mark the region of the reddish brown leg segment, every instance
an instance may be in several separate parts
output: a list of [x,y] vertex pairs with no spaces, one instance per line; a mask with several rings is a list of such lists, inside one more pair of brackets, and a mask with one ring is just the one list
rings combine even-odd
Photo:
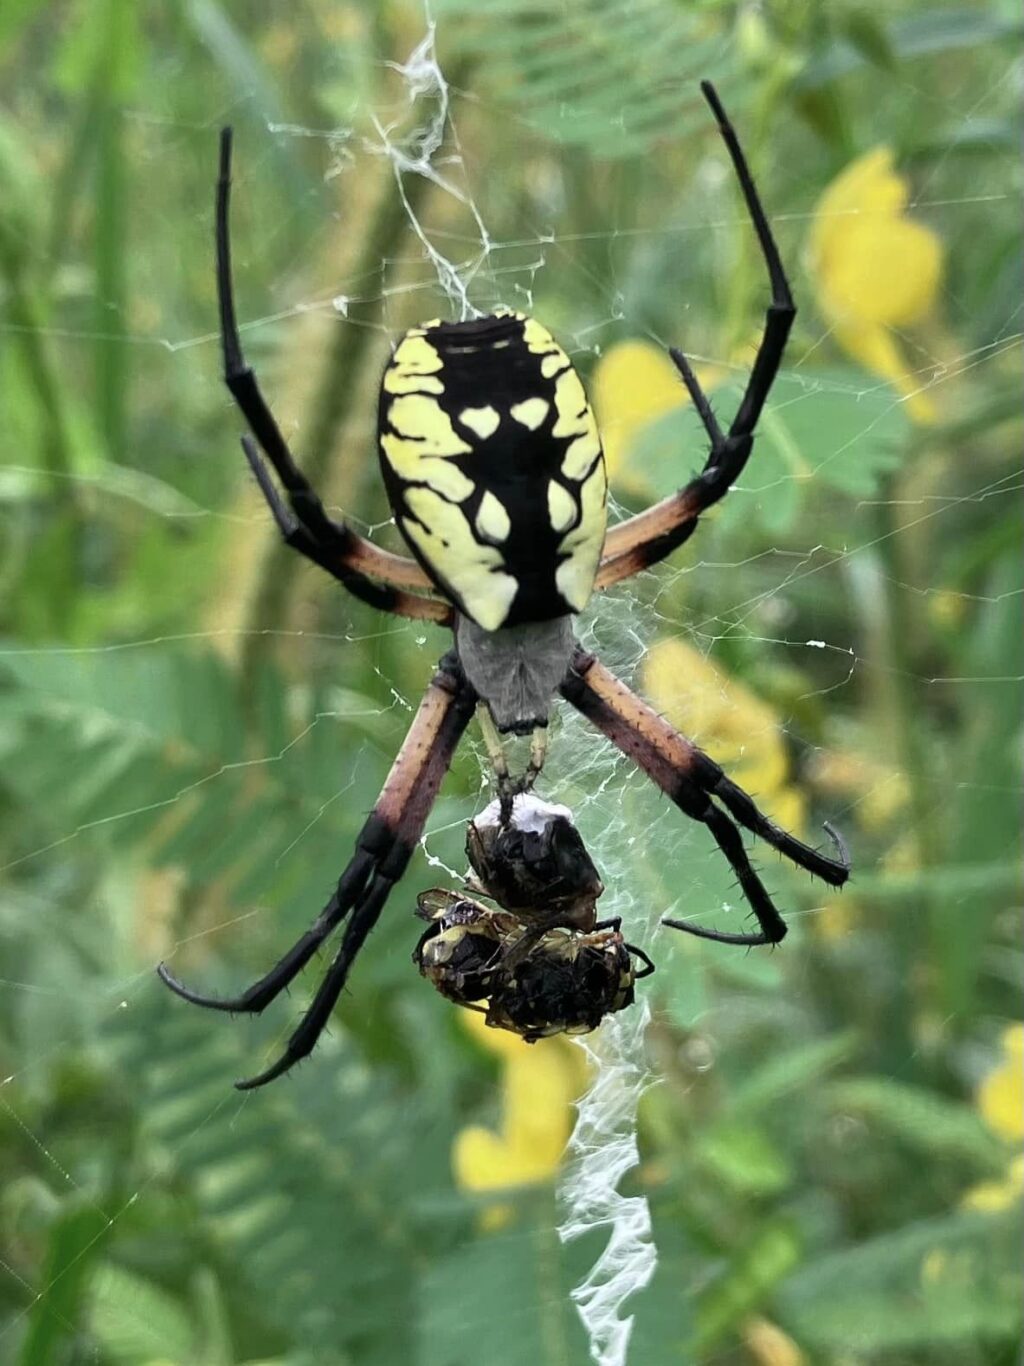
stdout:
[[290,1039],[281,1058],[259,1076],[237,1084],[241,1090],[263,1085],[309,1054],[327,1022],[355,958],[376,921],[392,888],[402,875],[414,851],[456,747],[473,714],[477,700],[453,656],[447,656],[431,682],[377,802],[358,839],[355,854],[339,880],[335,892],[312,926],[267,974],[236,999],[200,996],[175,979],[163,963],[158,970],[160,977],[175,993],[196,1004],[221,1011],[259,1013],[293,981],[340,922],[349,918],[339,950],[310,1007]]
[[[839,839],[828,829],[842,857],[835,860],[808,846],[773,823],[759,811],[752,799],[726,777],[719,765],[677,731],[592,656],[578,649],[560,692],[659,786],[686,815],[705,824],[732,866],[762,929],[759,935],[731,935],[676,920],[664,922],[704,937],[741,944],[777,942],[786,934],[786,926],[751,865],[732,817],[798,865],[837,887],[849,877],[849,867]],[[716,797],[726,812],[711,800]]]

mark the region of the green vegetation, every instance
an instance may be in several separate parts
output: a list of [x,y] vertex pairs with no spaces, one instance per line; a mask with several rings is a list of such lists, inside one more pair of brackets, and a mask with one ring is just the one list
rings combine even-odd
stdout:
[[[631,1360],[649,1366],[1010,1366],[1020,1337],[1019,1273],[1021,980],[1020,419],[1019,20],[1011,4],[647,1],[433,0],[456,134],[432,158],[438,181],[407,173],[402,201],[382,136],[416,158],[440,99],[406,62],[426,33],[417,4],[5,0],[0,12],[0,1100],[0,1359],[15,1366],[399,1366],[584,1366],[588,1353],[569,1293],[603,1247],[601,1233],[566,1250],[557,1242],[556,1178],[490,1199],[455,1181],[451,1153],[461,1131],[500,1122],[502,1066],[414,971],[415,893],[447,876],[418,856],[361,959],[330,1035],[295,1076],[244,1099],[230,1088],[282,1040],[315,978],[257,1022],[190,1010],[154,978],[161,956],[206,990],[248,983],[288,947],[322,906],[377,793],[444,636],[379,618],[277,543],[237,447],[241,423],[219,381],[211,224],[217,127],[236,126],[235,274],[244,341],[299,459],[332,505],[367,527],[387,521],[373,444],[374,390],[390,338],[451,306],[413,225],[462,270],[473,304],[526,306],[558,334],[587,376],[630,339],[678,344],[711,370],[716,409],[728,414],[768,297],[763,269],[696,81],[711,76],[740,128],[801,307],[785,368],[742,485],[668,566],[596,604],[583,628],[644,689],[642,650],[681,641],[727,707],[668,712],[746,783],[768,737],[782,757],[757,794],[810,832],[832,817],[852,844],[857,876],[840,899],[758,851],[793,933],[773,955],[652,934],[650,1089],[639,1116],[642,1163],[625,1185],[649,1198],[660,1263],[652,1285],[625,1305],[636,1317]],[[710,844],[569,721],[557,728],[545,794],[574,805],[614,906],[638,926],[673,908],[708,918],[736,893]],[[881,319],[835,320],[836,268],[814,254],[815,207],[837,175],[886,143],[921,247],[839,242],[840,266],[871,264]],[[670,406],[621,444],[613,487],[627,511],[664,494],[701,464],[703,443],[688,411]],[[481,757],[466,745],[430,821],[429,855],[459,869],[463,826],[481,804]],[[884,310],[927,249],[939,264],[898,319]],[[874,327],[896,348],[896,367],[871,363]]]

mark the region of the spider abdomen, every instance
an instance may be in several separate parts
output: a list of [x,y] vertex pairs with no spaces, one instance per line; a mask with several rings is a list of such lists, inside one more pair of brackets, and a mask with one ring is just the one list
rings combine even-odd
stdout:
[[606,530],[606,477],[596,422],[575,367],[545,328],[521,313],[505,311],[464,323],[431,322],[409,330],[399,342],[382,379],[378,431],[383,480],[400,530],[423,568],[466,617],[488,632],[523,623],[546,621],[582,610],[591,594]]

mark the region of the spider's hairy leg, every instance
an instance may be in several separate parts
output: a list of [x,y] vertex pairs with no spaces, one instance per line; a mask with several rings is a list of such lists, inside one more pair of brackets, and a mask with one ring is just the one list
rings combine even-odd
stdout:
[[485,701],[477,706],[477,718],[493,772],[500,783],[507,781],[509,777],[508,761],[501,736],[494,722],[489,708]]
[[701,91],[716,117],[721,135],[729,152],[746,205],[757,234],[770,279],[772,297],[766,316],[765,330],[743,399],[730,428],[730,436],[751,435],[778,370],[796,313],[796,309],[782,261],[735,129],[725,113],[714,86],[708,81],[701,81]]
[[640,980],[653,974],[656,970],[655,964],[647,954],[637,946],[626,942],[625,947],[629,953],[642,961],[645,965],[643,970],[635,973],[635,980]]
[[670,353],[709,437],[711,448],[703,471],[677,493],[609,530],[595,586],[602,589],[658,562],[690,538],[702,513],[725,495],[741,473],[752,450],[755,427],[779,368],[796,310],[781,259],[739,140],[711,82],[703,81],[700,87],[716,118],[762,250],[771,285],[771,301],[765,316],[764,332],[743,398],[727,433],[722,430],[690,364],[681,350],[670,348]]
[[351,965],[377,919],[392,888],[400,879],[414,851],[458,743],[473,714],[477,696],[465,681],[454,655],[448,655],[432,679],[375,806],[358,839],[356,853],[345,870],[332,897],[313,925],[267,974],[237,998],[204,997],[184,986],[161,963],[157,973],[172,990],[193,1003],[221,1011],[259,1013],[292,982],[339,923],[349,918],[340,948],[312,1003],[277,1062],[255,1078],[237,1084],[240,1089],[249,1089],[275,1079],[312,1050],[343,988]]
[[797,865],[833,886],[843,886],[850,876],[850,860],[843,840],[828,822],[824,826],[839,856],[834,859],[807,845],[769,820],[758,808],[751,797],[727,777],[719,765],[673,727],[591,655],[579,648],[561,692],[578,706],[577,698],[569,695],[569,690],[576,691],[587,704],[601,713],[609,725],[614,718],[618,737],[613,742],[623,748],[620,740],[642,744],[660,758],[668,771],[672,771],[708,796],[717,798],[735,820],[765,841]]
[[[229,224],[232,130],[226,127],[221,131],[219,172],[216,193],[216,237],[217,283],[224,381],[285,490],[294,515],[308,537],[288,542],[354,589],[357,578],[368,575],[393,589],[432,590],[434,584],[413,560],[384,551],[328,515],[320,499],[296,463],[276,421],[243,354],[236,318],[232,279]],[[267,479],[256,476],[280,527],[275,507],[267,491],[273,487]],[[370,600],[365,591],[356,595]],[[347,577],[337,571],[347,569]]]
[[[687,922],[666,920],[662,922],[720,942],[743,944],[779,943],[787,928],[749,860],[739,831],[730,816],[757,834],[793,862],[838,887],[849,878],[849,863],[842,844],[828,826],[841,858],[831,859],[773,824],[757,808],[750,797],[727,778],[717,764],[679,733],[588,653],[579,648],[560,692],[653,780],[686,815],[705,824],[735,872],[741,888],[760,925],[760,935],[734,935],[705,929]],[[729,814],[711,799],[717,796]]]
[[530,741],[529,760],[525,771],[514,779],[510,772],[504,742],[486,702],[481,702],[477,709],[477,716],[492,770],[495,776],[505,823],[511,818],[512,804],[516,795],[531,791],[536,780],[543,768],[548,748],[548,728],[546,724],[533,726]]
[[548,749],[548,725],[535,726],[531,735],[529,765],[527,771],[527,785],[531,786],[543,769]]
[[831,886],[841,887],[848,880],[850,873],[850,857],[843,837],[828,821],[823,826],[838,857],[831,858],[808,846],[770,821],[759,809],[749,795],[726,776],[718,765],[699,750],[702,776],[713,794],[737,821],[799,866],[819,877]]

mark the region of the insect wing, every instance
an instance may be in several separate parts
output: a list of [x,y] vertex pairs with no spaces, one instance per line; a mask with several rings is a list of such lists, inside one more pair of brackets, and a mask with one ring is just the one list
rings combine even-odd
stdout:
[[462,895],[449,889],[434,888],[422,892],[417,898],[416,914],[422,919],[429,921],[436,921],[453,918],[457,914],[460,907],[473,908],[477,905]]

